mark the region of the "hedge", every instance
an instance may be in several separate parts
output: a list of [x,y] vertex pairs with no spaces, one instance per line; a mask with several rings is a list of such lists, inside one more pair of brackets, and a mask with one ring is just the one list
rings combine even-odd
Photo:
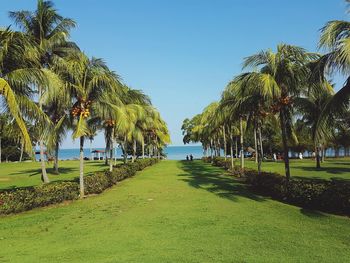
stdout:
[[[245,182],[251,186],[253,191],[263,195],[272,197],[274,199],[306,208],[313,209],[330,213],[345,215],[350,215],[350,182],[343,180],[327,180],[306,178],[300,179],[291,178],[289,181],[283,176],[277,173],[265,172],[258,174],[257,170],[247,169],[242,170],[235,166],[231,173],[235,176],[242,176],[245,178]],[[202,158],[206,162],[211,162],[216,166],[227,168],[224,160],[215,160],[218,159],[224,159],[222,158],[215,158],[212,160],[208,158]]]
[[[79,178],[77,178],[72,181],[58,181],[43,185],[19,188],[11,190],[7,190],[0,192],[0,214],[7,214],[20,212],[30,210],[37,207],[41,207],[70,200],[74,200],[79,198]],[[103,172],[98,172],[84,177],[85,194],[98,194],[102,192],[106,189],[129,177],[135,176],[136,172],[141,170],[148,166],[152,165],[158,162],[158,159],[139,159],[134,162],[115,166],[112,172],[107,171]]]

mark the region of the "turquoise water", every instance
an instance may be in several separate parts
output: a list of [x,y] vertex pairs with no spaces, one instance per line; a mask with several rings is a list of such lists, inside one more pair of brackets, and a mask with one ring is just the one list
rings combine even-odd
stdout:
[[[200,146],[169,146],[165,149],[165,153],[167,154],[167,159],[174,160],[182,160],[186,158],[186,155],[188,155],[192,154],[194,158],[200,158],[203,156],[202,147]],[[61,160],[74,159],[78,159],[79,157],[79,149],[60,149],[59,152],[59,159]],[[90,149],[88,148],[84,150],[84,156],[87,157],[91,157]],[[117,148],[117,158],[121,158],[122,152],[120,148]],[[91,150],[105,150],[102,148],[94,148]],[[39,158],[39,155],[36,155],[37,159]],[[101,157],[103,156],[101,153]]]
[[[168,146],[165,150],[166,156],[167,154],[167,159],[174,160],[185,160],[186,156],[192,154],[194,158],[199,158],[203,157],[203,150],[201,146]],[[59,160],[75,159],[79,159],[79,149],[59,149]],[[334,156],[334,149],[327,149],[326,156]],[[84,157],[91,157],[90,149],[84,149]],[[122,152],[120,148],[116,148],[117,158],[121,158]],[[298,157],[298,153],[290,153],[290,157]],[[310,157],[311,153],[304,152],[303,157]],[[339,153],[341,157],[344,155],[344,151],[342,148]],[[91,150],[105,150],[102,148],[94,148]],[[37,160],[39,157],[37,154]],[[103,156],[101,153],[101,157]]]

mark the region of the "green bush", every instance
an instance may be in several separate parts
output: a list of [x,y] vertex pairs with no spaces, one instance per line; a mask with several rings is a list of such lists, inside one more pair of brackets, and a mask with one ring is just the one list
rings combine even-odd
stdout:
[[[252,188],[256,192],[290,204],[297,205],[303,207],[337,214],[350,215],[350,182],[337,180],[332,181],[316,179],[295,179],[293,178],[288,181],[284,176],[276,173],[261,172],[260,176],[256,170],[248,169],[241,169],[236,166],[234,168],[229,170],[234,176],[247,178],[245,180]],[[210,157],[202,159],[206,162],[211,162],[216,166],[227,168],[227,163],[224,159],[219,157],[213,158],[212,161]]]
[[[5,214],[16,213],[32,209],[37,207],[41,207],[62,202],[66,200],[73,200],[79,198],[79,179],[77,178],[72,181],[61,181],[34,187],[19,188],[0,192],[0,214]],[[98,172],[84,177],[85,194],[98,194],[102,192],[106,189],[129,177],[135,176],[136,172],[142,170],[148,166],[152,165],[158,162],[158,159],[141,159],[131,163],[123,164],[115,166],[112,172],[107,171],[103,172]]]
[[66,200],[73,200],[78,198],[79,194],[78,183],[74,182],[54,182],[54,183],[33,187],[29,187],[23,188],[2,192],[0,194],[0,214],[16,213],[32,209],[36,207],[40,207],[62,202]]
[[315,179],[291,179],[287,182],[286,178],[278,174],[272,173],[261,173],[260,175],[255,171],[245,172],[245,174],[248,183],[259,193],[270,196],[275,199],[284,201],[285,202],[303,207],[332,213],[350,215],[350,183],[343,181],[331,181]]

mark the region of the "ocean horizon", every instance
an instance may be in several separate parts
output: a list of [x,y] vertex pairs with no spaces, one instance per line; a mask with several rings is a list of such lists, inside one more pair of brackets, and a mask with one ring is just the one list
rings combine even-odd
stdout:
[[[168,146],[164,148],[164,150],[167,159],[172,160],[185,160],[187,155],[192,154],[195,159],[202,158],[203,156],[203,149],[201,145],[185,145],[181,146]],[[63,148],[59,150],[59,160],[70,160],[79,159],[79,148]],[[87,158],[93,157],[91,151],[98,150],[104,151],[106,148],[96,148],[92,147],[92,148],[89,147],[84,149],[84,157],[89,157]],[[334,149],[329,148],[326,152],[326,156],[330,157],[334,157],[335,153]],[[115,153],[118,158],[122,158],[122,151],[120,147],[117,147]],[[298,158],[299,153],[293,152],[289,152],[289,156],[292,157]],[[312,152],[306,152],[302,153],[304,157],[311,157]],[[339,156],[344,156],[345,152],[344,149],[339,149]],[[36,157],[37,161],[40,157],[37,153]],[[101,153],[101,158],[103,155]]]
[[[192,154],[194,158],[203,158],[203,153],[202,146],[198,145],[184,145],[182,146],[168,146],[164,148],[164,152],[165,152],[167,156],[166,158],[172,160],[182,160],[186,159],[186,155]],[[66,160],[79,159],[79,148],[63,148],[59,150],[59,160]],[[84,149],[84,157],[90,158],[92,155],[91,151],[100,150],[104,151],[104,148],[91,148],[89,147]],[[122,151],[119,146],[116,150],[116,154],[117,158],[122,158]],[[39,155],[36,155],[36,158],[39,159]]]

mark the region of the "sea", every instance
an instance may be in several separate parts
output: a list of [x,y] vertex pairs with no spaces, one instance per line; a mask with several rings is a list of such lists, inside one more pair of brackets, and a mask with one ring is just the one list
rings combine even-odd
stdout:
[[[164,151],[166,154],[166,158],[170,160],[182,160],[186,159],[186,155],[192,154],[195,159],[203,157],[203,150],[202,146],[192,145],[188,146],[167,146]],[[78,147],[73,149],[59,149],[59,160],[70,160],[79,159],[79,151]],[[93,156],[91,151],[98,150],[104,151],[104,148],[84,148],[84,156],[89,158]],[[333,149],[327,149],[326,156],[330,157],[334,157],[335,153]],[[116,154],[117,158],[122,158],[122,152],[120,148],[116,148]],[[299,153],[290,152],[288,156],[298,158]],[[305,157],[311,157],[313,152],[304,152],[303,155]],[[340,149],[339,156],[344,156],[344,149]],[[39,159],[39,155],[36,155],[36,158]],[[103,157],[102,153],[99,157]],[[98,155],[96,153],[95,157],[99,156]]]
[[[203,150],[201,146],[169,146],[165,148],[164,152],[165,152],[167,156],[166,158],[172,160],[182,160],[186,159],[186,155],[188,155],[192,154],[194,158],[201,158],[203,155]],[[79,159],[79,151],[78,147],[73,149],[60,149],[59,152],[59,159],[62,160],[70,160]],[[102,148],[95,148],[91,149],[89,148],[85,148],[84,151],[84,156],[90,158],[92,155],[91,151],[97,150],[104,151],[104,149]],[[122,158],[122,152],[120,148],[116,148],[116,154],[117,158]],[[38,159],[41,157],[37,154],[36,157]],[[104,156],[100,153],[100,157]],[[98,155],[99,154],[94,155],[97,157]]]

